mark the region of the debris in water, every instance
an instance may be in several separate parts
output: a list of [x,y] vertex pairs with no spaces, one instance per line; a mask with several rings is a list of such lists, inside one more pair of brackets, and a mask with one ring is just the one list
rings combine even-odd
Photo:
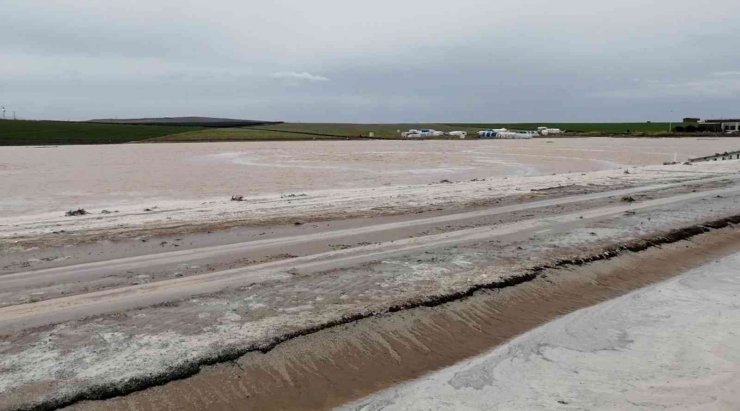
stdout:
[[239,201],[237,202],[245,201],[244,196],[240,195],[232,195],[231,197],[231,201]]
[[626,196],[621,198],[621,201],[631,203],[637,201],[631,196]]
[[74,210],[70,210],[65,213],[65,216],[80,216],[85,215],[90,213],[84,209],[80,208],[81,209]]

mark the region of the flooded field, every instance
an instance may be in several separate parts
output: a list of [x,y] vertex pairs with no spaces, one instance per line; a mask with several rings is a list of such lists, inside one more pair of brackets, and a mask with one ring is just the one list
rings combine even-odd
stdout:
[[[738,252],[740,160],[665,165],[660,163],[736,148],[740,140],[658,139],[542,139],[529,141],[384,141],[188,144],[8,148],[1,150],[0,288],[0,409],[165,409],[318,409],[347,403],[491,350],[509,339],[563,313],[679,273],[706,260],[701,250]],[[616,269],[595,279],[584,262],[615,262]],[[646,258],[626,267],[616,262],[638,255]],[[380,333],[377,321],[388,321],[388,334]],[[83,207],[86,213],[64,215],[72,207]],[[232,201],[231,194],[245,194],[245,201]],[[331,333],[312,342],[304,338]]]
[[333,141],[155,144],[43,147],[0,147],[0,216],[28,215],[81,207],[112,207],[166,200],[195,200],[239,194],[290,193],[333,188],[357,188],[407,184],[427,184],[446,179],[454,181],[490,177],[546,175],[556,173],[612,169],[627,165],[655,164],[723,151],[740,148],[740,138],[625,139],[592,138],[588,139],[540,139],[525,141]]

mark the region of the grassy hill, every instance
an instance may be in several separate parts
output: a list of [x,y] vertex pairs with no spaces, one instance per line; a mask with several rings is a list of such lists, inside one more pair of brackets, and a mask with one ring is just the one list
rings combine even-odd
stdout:
[[291,132],[266,130],[250,127],[242,128],[231,128],[211,129],[174,134],[149,139],[145,141],[149,143],[166,142],[215,142],[238,141],[263,141],[286,140],[347,139],[351,137],[347,136],[332,136],[324,134],[315,134],[311,132]]
[[159,125],[137,125],[109,124],[82,122],[48,121],[6,120],[0,120],[0,145],[52,145],[75,144],[101,144],[120,143],[150,139],[156,137],[190,131],[203,129],[200,127],[167,126]]
[[159,125],[182,126],[210,127],[217,128],[244,127],[252,126],[281,124],[281,122],[262,121],[206,117],[191,116],[187,117],[170,117],[148,118],[120,119],[97,119],[91,120],[88,122],[97,123],[120,124],[139,125]]

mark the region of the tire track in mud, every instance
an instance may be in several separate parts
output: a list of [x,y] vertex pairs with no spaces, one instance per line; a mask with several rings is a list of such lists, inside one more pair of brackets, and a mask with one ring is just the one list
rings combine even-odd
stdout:
[[610,260],[626,253],[635,253],[686,240],[707,233],[729,227],[734,229],[740,222],[740,214],[733,216],[669,231],[662,234],[606,248],[600,252],[588,256],[562,259],[550,264],[538,266],[526,272],[501,280],[475,285],[458,292],[421,298],[392,306],[381,312],[356,313],[321,325],[278,336],[266,342],[237,349],[230,349],[204,357],[198,360],[179,365],[163,373],[146,377],[134,378],[118,385],[100,385],[76,394],[44,401],[16,408],[18,410],[41,411],[52,410],[77,404],[84,401],[100,401],[123,396],[191,377],[201,372],[204,367],[225,363],[234,362],[246,355],[255,352],[268,353],[282,344],[292,340],[343,325],[354,323],[361,320],[426,307],[438,307],[446,304],[465,300],[481,292],[489,290],[503,290],[534,281],[554,269],[572,267],[579,267],[596,262]]
[[[685,182],[646,186],[584,194],[528,202],[519,204],[499,206],[485,209],[431,217],[410,219],[410,220],[294,236],[242,242],[222,245],[120,258],[115,259],[0,275],[0,284],[5,289],[51,284],[66,280],[83,281],[115,274],[119,271],[133,270],[142,267],[162,266],[183,263],[193,263],[210,258],[218,257],[246,250],[254,251],[265,249],[292,247],[316,241],[340,241],[344,237],[364,235],[422,227],[456,223],[466,220],[495,216],[503,214],[610,198],[671,189],[685,186]],[[701,180],[702,185],[720,181],[726,181],[728,177],[718,177]],[[532,191],[546,191],[553,188]]]
[[644,201],[640,203],[603,207],[546,218],[535,218],[499,227],[484,226],[444,233],[388,242],[377,245],[364,246],[300,257],[293,259],[169,280],[158,281],[141,285],[127,286],[65,297],[60,297],[33,303],[18,304],[0,308],[0,331],[8,332],[51,324],[179,300],[195,296],[216,293],[231,287],[289,279],[292,275],[289,270],[311,273],[352,266],[429,249],[435,249],[511,235],[515,236],[567,227],[572,224],[611,217],[630,210],[648,209],[668,204],[740,191],[737,187],[684,194]]

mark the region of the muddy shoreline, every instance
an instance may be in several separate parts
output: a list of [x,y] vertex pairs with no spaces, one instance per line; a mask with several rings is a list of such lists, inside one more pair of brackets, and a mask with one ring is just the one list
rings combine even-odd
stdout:
[[[521,301],[544,301],[555,278],[574,270],[587,269],[568,287],[579,288],[593,267],[653,252],[659,260],[663,249],[732,231],[739,222],[740,183],[737,163],[644,167],[625,170],[540,177],[387,187],[376,191],[349,190],[311,194],[301,200],[267,197],[264,202],[225,202],[145,214],[139,212],[19,221],[4,227],[3,235],[15,232],[43,241],[37,249],[14,248],[0,258],[0,409],[52,409],[86,402],[107,409],[108,403],[149,396],[178,382],[189,383],[221,367],[251,368],[251,358],[271,358],[278,366],[277,371],[265,364],[238,378],[245,381],[262,372],[270,374],[251,383],[258,392],[279,374],[291,381],[304,381],[292,371],[301,364],[281,363],[294,357],[282,355],[284,348],[307,341],[306,350],[318,347],[312,358],[328,353],[322,345],[344,340],[338,337],[326,341],[316,336],[344,331],[377,321],[402,322],[393,333],[405,335],[409,346],[434,346],[436,340],[417,345],[416,332],[404,333],[411,326],[402,320],[419,312],[448,313],[464,324],[477,318],[510,317],[527,326],[553,318],[543,315],[534,320],[521,317],[531,310],[519,304],[520,313],[508,313],[509,305],[495,306],[505,317],[490,311],[457,315],[451,307],[491,295],[504,296],[539,285]],[[285,221],[290,223],[262,228],[249,225],[225,231],[192,234],[162,231],[176,226],[196,228],[247,218],[257,221]],[[341,345],[359,365],[346,364],[356,372],[336,371],[347,381],[359,380],[351,392],[377,389],[376,382],[361,381],[363,355]],[[189,388],[227,408],[244,396],[221,395],[214,378],[215,389]],[[376,332],[353,345],[363,351],[363,341],[377,342],[392,358],[400,348],[388,351],[393,338]],[[552,310],[563,313],[590,303],[601,291],[585,291],[583,301]],[[309,408],[322,407],[328,394],[346,400],[358,397],[327,390],[323,400],[303,404]],[[90,234],[109,238],[92,244],[72,246],[74,239]],[[132,240],[112,241],[118,234],[146,228],[146,234]],[[376,378],[390,385],[407,377]],[[178,408],[162,403],[137,408]],[[338,220],[309,224],[313,219],[332,217]],[[432,328],[449,334],[455,325]],[[324,368],[319,357],[313,372]],[[429,366],[417,367],[419,373],[429,372]],[[53,234],[74,227],[75,233]],[[323,357],[327,362],[342,357],[333,355]],[[670,264],[672,276],[682,270]],[[331,375],[318,375],[322,381],[331,380]]]
[[209,198],[198,201],[172,201],[158,202],[157,206],[141,201],[137,206],[125,205],[109,209],[83,206],[90,214],[74,217],[65,217],[62,209],[56,213],[30,214],[22,216],[0,217],[0,254],[17,253],[36,247],[64,247],[69,245],[142,238],[149,236],[176,236],[248,226],[264,228],[275,225],[308,224],[351,218],[372,218],[496,205],[500,201],[527,201],[553,195],[548,189],[557,189],[563,192],[594,192],[619,188],[644,186],[656,181],[690,184],[694,183],[703,184],[709,176],[734,178],[737,174],[735,162],[719,162],[692,166],[680,165],[640,167],[629,170],[608,170],[586,173],[559,174],[550,176],[490,178],[467,180],[454,180],[450,183],[436,182],[424,185],[379,187],[368,189],[329,189],[303,193],[298,197],[270,194],[259,195],[242,202],[229,201],[229,197]]
[[144,203],[138,210],[159,205],[171,200],[185,199],[200,200],[245,194],[249,199],[268,193],[299,193],[330,188],[381,188],[388,185],[427,184],[446,179],[452,181],[511,176],[548,175],[552,173],[585,172],[631,166],[661,164],[678,156],[679,161],[709,153],[722,152],[740,145],[739,138],[725,138],[713,141],[690,138],[656,140],[652,139],[617,139],[545,138],[526,141],[507,140],[425,141],[249,142],[224,142],[204,144],[144,144],[93,146],[64,146],[41,149],[30,147],[1,147],[0,152],[0,191],[6,195],[0,200],[0,216],[63,211],[75,208],[116,210],[127,205]]
[[[102,387],[75,397],[41,404],[25,409],[48,410],[76,404],[80,409],[123,409],[133,405],[140,409],[167,409],[176,403],[178,409],[197,409],[206,405],[186,392],[217,392],[221,394],[207,396],[221,398],[214,405],[221,409],[244,406],[257,409],[309,409],[335,406],[484,351],[510,338],[567,312],[608,299],[679,273],[714,258],[740,249],[740,234],[733,225],[740,223],[740,215],[674,231],[663,235],[604,250],[599,254],[572,260],[564,260],[506,280],[474,287],[464,292],[417,301],[389,308],[387,312],[346,318],[339,321],[277,338],[269,344],[236,352],[222,353],[212,359],[180,368],[178,373],[133,382],[125,387]],[[357,327],[378,338],[387,322],[393,324],[388,341],[357,344],[369,336],[354,340]],[[223,393],[224,385],[237,383],[248,388],[232,388],[230,396]],[[460,304],[474,306],[476,311],[458,312]],[[410,320],[411,325],[427,324],[422,330],[406,330]],[[410,335],[392,343],[393,336],[403,332]],[[432,325],[421,317],[436,317]],[[81,402],[79,401],[111,399],[105,402]],[[440,350],[419,350],[436,345]],[[461,319],[468,324],[459,330]],[[302,362],[313,364],[308,368],[301,366]],[[486,312],[479,312],[482,303]],[[421,358],[405,360],[408,356]],[[533,299],[541,303],[531,305]],[[353,361],[338,360],[347,357]],[[398,327],[399,321],[406,325]]]

